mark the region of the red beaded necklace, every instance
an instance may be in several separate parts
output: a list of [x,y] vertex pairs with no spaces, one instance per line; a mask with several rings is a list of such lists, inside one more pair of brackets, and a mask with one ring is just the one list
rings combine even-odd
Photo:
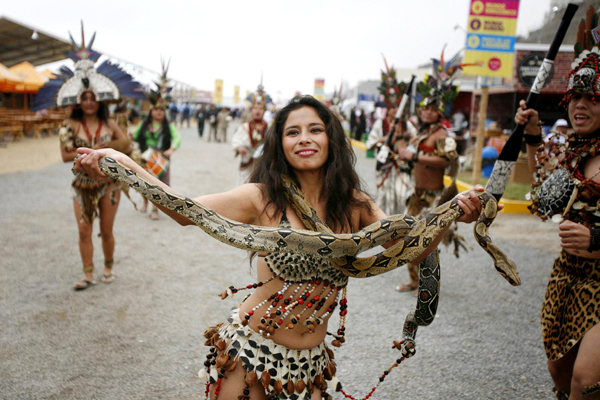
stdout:
[[96,143],[99,137],[100,132],[102,128],[103,124],[102,120],[99,120],[99,123],[96,131],[94,136],[92,138],[92,136],[86,124],[85,120],[82,120],[81,124],[85,132],[89,142],[90,142],[92,146]]
[[[266,127],[266,122],[265,124],[263,120],[257,121],[251,120],[249,123],[249,133],[251,145],[252,148],[256,147],[257,143],[264,139]],[[255,130],[260,132],[261,139],[257,141],[254,137],[254,132]]]

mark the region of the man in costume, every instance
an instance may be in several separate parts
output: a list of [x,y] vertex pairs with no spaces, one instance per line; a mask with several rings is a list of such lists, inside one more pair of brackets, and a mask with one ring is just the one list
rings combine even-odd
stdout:
[[343,117],[341,114],[340,110],[341,104],[343,100],[341,96],[342,90],[342,84],[340,84],[340,88],[338,92],[335,88],[334,93],[332,99],[331,99],[329,108],[332,112],[338,119],[341,123],[343,121]]
[[253,167],[254,161],[260,154],[260,148],[266,136],[268,124],[263,118],[266,111],[267,104],[271,102],[271,97],[265,92],[261,82],[256,92],[249,95],[247,99],[251,104],[250,110],[251,120],[240,125],[234,134],[232,140],[232,145],[236,157],[240,155],[240,162],[237,183],[238,186],[247,182]]
[[[418,84],[417,89],[422,99],[418,111],[419,127],[417,136],[411,141],[413,149],[403,149],[398,151],[398,158],[403,161],[414,163],[414,192],[407,201],[407,214],[414,216],[419,216],[450,200],[458,193],[455,182],[459,169],[456,141],[448,135],[447,129],[443,122],[450,114],[452,104],[458,94],[458,88],[452,84],[454,74],[467,64],[458,64],[459,52],[451,60],[445,63],[442,50],[441,61],[433,59],[433,75],[426,76],[424,81]],[[415,291],[419,286],[418,266],[409,263],[408,268],[410,281],[406,284],[397,287],[397,291]],[[454,253],[458,258],[459,247],[465,247],[463,238],[451,229],[442,242],[447,245],[454,244]],[[444,175],[447,169],[452,181],[450,187],[444,188]]]
[[398,150],[406,148],[408,138],[410,138],[410,133],[407,133],[405,120],[399,124],[395,125],[395,116],[406,85],[396,81],[396,72],[393,67],[389,68],[384,58],[386,70],[381,72],[382,82],[379,89],[387,106],[387,112],[386,117],[377,120],[370,131],[366,145],[368,150],[377,150],[377,189],[376,202],[387,215],[404,214],[406,201],[413,188],[413,184],[411,176],[411,164],[397,159],[395,155]]
[[600,289],[600,155],[600,86],[598,68],[600,61],[600,50],[592,32],[599,32],[596,10],[591,5],[586,13],[587,25],[582,19],[578,32],[575,47],[575,59],[568,77],[568,83],[562,103],[568,108],[568,114],[574,130],[564,142],[564,134],[556,132],[544,144],[537,111],[533,109],[525,110],[526,104],[522,102],[514,120],[519,124],[526,124],[524,137],[526,141],[529,165],[536,177],[533,186],[531,211],[544,220],[550,219],[559,224],[562,251],[555,261],[546,292],[541,314],[542,334],[550,373],[554,382],[556,395],[559,400],[574,399],[600,399]]

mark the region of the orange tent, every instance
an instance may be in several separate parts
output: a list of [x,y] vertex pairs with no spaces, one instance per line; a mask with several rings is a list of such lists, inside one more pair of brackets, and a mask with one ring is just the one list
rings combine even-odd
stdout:
[[0,92],[11,92],[15,91],[17,84],[21,84],[25,81],[23,79],[12,72],[2,64],[0,64]]
[[56,75],[52,73],[53,72],[48,69],[46,69],[40,72],[44,76],[49,79],[53,79],[57,77]]
[[23,79],[22,83],[16,85],[16,92],[33,93],[37,92],[49,79],[44,75],[36,70],[34,66],[30,62],[24,61],[10,68],[9,67],[9,71]]

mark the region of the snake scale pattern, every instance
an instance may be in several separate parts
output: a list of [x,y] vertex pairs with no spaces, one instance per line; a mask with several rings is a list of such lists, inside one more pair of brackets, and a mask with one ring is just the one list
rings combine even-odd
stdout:
[[[347,276],[359,278],[374,276],[390,271],[420,256],[442,231],[463,214],[456,198],[434,209],[424,217],[417,219],[407,215],[393,215],[374,223],[355,233],[343,234],[334,234],[318,216],[297,187],[289,178],[284,179],[291,205],[306,226],[314,230],[256,226],[234,221],[220,215],[196,201],[157,186],[110,157],[104,157],[99,160],[99,168],[103,173],[128,185],[150,200],[189,219],[211,236],[222,242],[244,250],[267,252],[293,252],[327,259]],[[407,316],[403,330],[404,342],[395,346],[408,358],[415,354],[414,338],[418,327],[429,325],[434,319],[439,298],[440,276],[439,253],[435,250],[429,254],[419,267],[420,283],[416,309]],[[481,247],[490,255],[499,274],[515,287],[521,283],[516,266],[491,239],[488,234],[489,227],[497,215],[497,202],[491,194],[477,192],[482,204],[482,211],[474,227],[474,236]],[[359,253],[395,239],[400,239],[396,244],[373,256],[359,257]]]

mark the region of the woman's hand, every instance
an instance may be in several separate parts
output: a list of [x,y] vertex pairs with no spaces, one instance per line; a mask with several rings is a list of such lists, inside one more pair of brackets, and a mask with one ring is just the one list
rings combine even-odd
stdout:
[[567,220],[559,225],[559,235],[561,239],[561,246],[566,249],[587,251],[591,242],[591,234],[590,229],[580,224]]
[[74,170],[86,173],[90,178],[99,181],[106,179],[107,176],[99,169],[98,162],[101,157],[108,156],[117,160],[122,154],[115,150],[109,148],[103,149],[78,148],[77,153],[81,155],[75,162]]
[[175,148],[172,148],[172,147],[168,149],[163,152],[163,155],[168,158],[170,158],[173,153],[175,150]]
[[[457,196],[459,205],[465,214],[458,218],[456,222],[471,223],[475,221],[479,218],[482,206],[481,202],[478,196],[477,192],[483,192],[484,190],[483,186],[477,184],[473,189],[473,191],[469,190],[458,194]],[[502,210],[504,207],[504,205],[498,205],[498,210]]]
[[515,122],[520,125],[525,125],[525,133],[533,135],[541,135],[541,131],[538,126],[539,118],[538,112],[534,109],[526,109],[526,104],[525,100],[521,100],[515,116]]

